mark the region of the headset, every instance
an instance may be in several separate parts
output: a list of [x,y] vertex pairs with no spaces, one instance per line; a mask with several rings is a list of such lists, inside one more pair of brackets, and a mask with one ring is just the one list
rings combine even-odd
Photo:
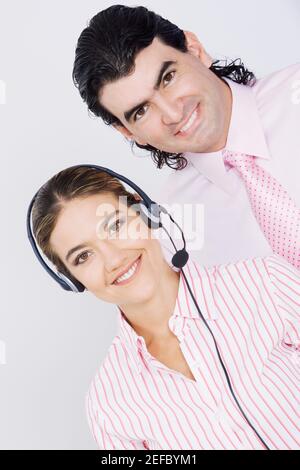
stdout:
[[[184,234],[181,228],[165,208],[155,202],[140,188],[133,182],[126,177],[117,173],[110,169],[101,166],[90,164],[83,164],[71,167],[68,169],[74,169],[82,167],[90,168],[100,172],[104,172],[128,185],[131,188],[140,196],[141,200],[139,200],[137,205],[140,216],[150,229],[157,229],[162,228],[168,236],[174,248],[175,252],[172,258],[172,265],[179,269],[185,280],[189,293],[202,320],[212,336],[218,357],[225,375],[228,386],[233,398],[246,421],[266,449],[270,450],[267,444],[254,427],[244,412],[236,397],[227,371],[219,350],[217,342],[211,329],[202,313],[183,269],[188,261],[189,257],[186,247],[186,242]],[[28,238],[34,253],[39,262],[46,271],[64,290],[79,293],[83,292],[86,288],[79,281],[70,279],[65,275],[58,271],[54,272],[47,264],[41,255],[34,238],[31,226],[31,215],[33,206],[41,188],[40,188],[33,197],[28,208],[26,222]],[[162,213],[167,215],[170,219],[177,227],[181,233],[184,246],[181,250],[178,250],[171,236],[161,221],[161,215]]]

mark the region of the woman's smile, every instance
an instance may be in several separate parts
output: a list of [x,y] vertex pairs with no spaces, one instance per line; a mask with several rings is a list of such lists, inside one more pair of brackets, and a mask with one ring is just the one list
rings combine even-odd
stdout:
[[132,263],[131,263],[129,267],[124,271],[114,280],[113,285],[122,286],[134,280],[139,272],[142,261],[142,255],[141,255]]

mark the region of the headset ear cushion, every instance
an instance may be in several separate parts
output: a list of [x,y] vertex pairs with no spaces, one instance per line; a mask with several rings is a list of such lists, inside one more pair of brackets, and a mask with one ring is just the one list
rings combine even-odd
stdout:
[[63,289],[69,291],[71,291],[77,293],[84,292],[85,288],[79,281],[70,279],[64,274],[58,271],[57,272],[56,274],[58,278],[57,280],[60,284]]

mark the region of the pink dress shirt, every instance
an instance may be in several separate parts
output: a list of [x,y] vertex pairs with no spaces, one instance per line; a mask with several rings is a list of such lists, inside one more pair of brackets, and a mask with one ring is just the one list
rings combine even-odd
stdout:
[[[143,337],[138,335],[119,310],[119,330],[92,381],[86,396],[86,411],[91,432],[100,449],[147,449],[151,450],[188,449],[263,449],[263,446],[240,412],[230,393],[211,337],[188,294],[185,280],[181,274],[176,307],[169,321],[169,327],[178,338],[181,350],[196,380],[189,379],[179,372],[169,368],[154,358],[148,351]],[[300,449],[299,364],[300,334],[300,273],[277,256],[263,257],[211,268],[201,267],[190,260],[184,270],[202,312],[214,334],[236,395],[245,413],[270,449]]]
[[[222,148],[219,152],[198,154],[186,153],[188,164],[184,170],[178,171],[172,170],[156,200],[162,204],[166,204],[172,210],[172,205],[197,204],[198,224],[196,240],[188,242],[188,250],[194,260],[206,266],[234,262],[242,259],[265,256],[273,253],[252,212],[247,192],[244,183],[235,170],[230,168],[222,161]],[[226,80],[232,90],[233,104],[229,133],[225,149],[235,152],[244,153],[258,157],[256,162],[276,178],[300,207],[300,64],[296,64],[257,81],[253,87],[242,85]],[[189,235],[191,227],[191,219],[184,217],[188,221],[183,226],[184,232]],[[167,260],[169,260],[168,244],[164,244]]]

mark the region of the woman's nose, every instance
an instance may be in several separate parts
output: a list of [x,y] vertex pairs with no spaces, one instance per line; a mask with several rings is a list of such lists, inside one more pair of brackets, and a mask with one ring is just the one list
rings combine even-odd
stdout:
[[105,270],[109,273],[110,273],[118,269],[126,264],[127,256],[123,251],[122,249],[118,248],[115,244],[108,242],[102,244],[101,248],[101,252],[103,259]]

